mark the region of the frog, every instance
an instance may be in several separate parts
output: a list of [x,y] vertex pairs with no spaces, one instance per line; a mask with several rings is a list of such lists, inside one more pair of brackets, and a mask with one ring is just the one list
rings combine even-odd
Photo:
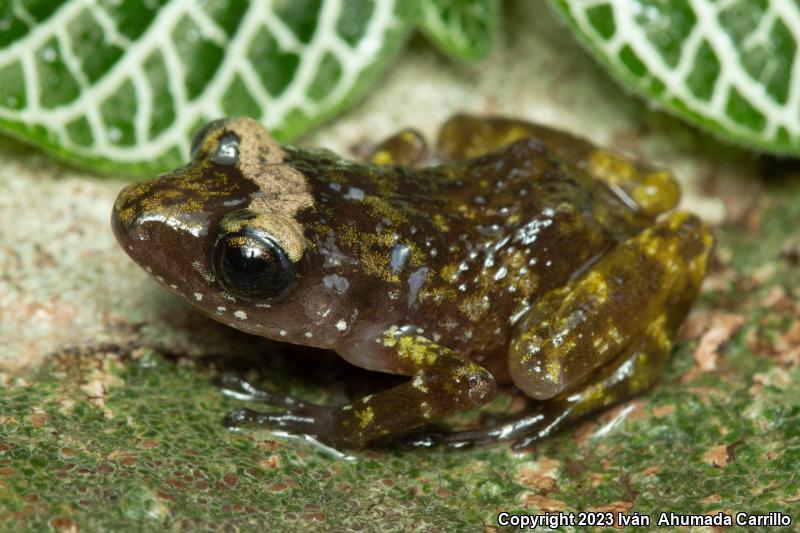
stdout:
[[[398,384],[341,405],[322,405],[261,389],[240,378],[226,377],[223,387],[230,395],[270,406],[261,410],[243,406],[224,418],[230,429],[255,428],[307,436],[336,449],[354,449],[396,442],[417,446],[461,447],[503,441],[521,449],[640,393],[655,384],[672,351],[681,326],[699,292],[714,242],[711,228],[695,214],[676,209],[682,191],[670,172],[596,145],[580,136],[515,118],[457,114],[442,125],[433,149],[416,129],[405,129],[378,144],[359,162],[326,150],[279,143],[260,122],[247,117],[210,121],[193,138],[189,163],[151,180],[130,185],[120,192],[112,212],[112,227],[121,248],[159,283],[214,319],[241,331],[276,341],[326,350],[365,370],[402,376]],[[484,407],[494,400],[499,386],[513,388],[526,399],[524,408],[470,427],[442,429],[441,418]]]

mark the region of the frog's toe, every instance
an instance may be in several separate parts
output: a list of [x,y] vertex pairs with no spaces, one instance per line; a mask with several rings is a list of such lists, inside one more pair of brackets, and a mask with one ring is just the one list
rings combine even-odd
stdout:
[[536,443],[542,439],[546,435],[539,433],[525,436],[518,439],[511,445],[511,449],[516,451],[520,450],[524,450],[529,448]]
[[436,431],[413,433],[406,436],[403,442],[406,446],[431,448],[436,447],[443,447],[457,449],[469,448],[469,447],[486,445],[503,439],[499,432],[503,431],[499,428],[494,427],[468,431],[455,431],[451,432],[443,431]]
[[528,447],[533,443],[553,433],[565,423],[567,410],[557,415],[542,404],[534,404],[521,413],[494,423],[472,430],[447,432],[437,431],[414,433],[407,436],[403,442],[407,445],[413,447],[434,447],[443,446],[449,448],[462,448],[486,445],[497,442],[504,442],[513,441],[512,449],[520,449]]
[[416,433],[408,435],[404,438],[402,443],[407,447],[418,448],[431,448],[443,446],[450,448],[464,448],[473,446],[477,443],[468,439],[458,438],[450,438],[457,434],[442,432],[431,432],[427,433]]

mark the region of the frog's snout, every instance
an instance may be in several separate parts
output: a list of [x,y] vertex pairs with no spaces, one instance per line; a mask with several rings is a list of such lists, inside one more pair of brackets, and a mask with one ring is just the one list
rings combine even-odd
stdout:
[[128,251],[131,246],[130,240],[146,240],[147,237],[141,233],[142,226],[138,223],[140,211],[136,209],[132,200],[140,196],[140,192],[141,184],[132,184],[124,188],[119,194],[112,210],[111,221],[113,231],[118,242]]

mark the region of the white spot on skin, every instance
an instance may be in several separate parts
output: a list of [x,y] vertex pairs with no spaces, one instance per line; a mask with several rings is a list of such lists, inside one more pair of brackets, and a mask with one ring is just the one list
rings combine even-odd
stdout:
[[421,376],[417,376],[412,380],[411,384],[415,389],[419,390],[424,393],[428,393],[428,389],[424,382],[423,378]]
[[313,333],[309,331],[305,332],[305,337],[310,338],[314,337],[313,336]]
[[203,297],[203,296],[201,293],[197,292],[194,293],[194,297],[198,302],[202,301]]
[[426,267],[421,267],[410,275],[408,279],[409,288],[408,299],[408,306],[411,307],[416,302],[419,291],[427,278],[428,268]]
[[215,282],[215,278],[213,275],[206,271],[202,264],[198,261],[194,261],[192,264],[192,268],[196,271],[202,276],[204,280],[210,283]]
[[390,269],[395,273],[399,273],[402,269],[408,257],[409,253],[409,247],[405,245],[400,244],[396,245],[392,251],[390,263]]
[[326,288],[331,288],[335,289],[338,293],[342,294],[348,290],[349,286],[349,281],[345,278],[336,274],[332,274],[323,277],[323,283]]
[[430,407],[427,402],[423,402],[419,405],[422,410],[423,417],[427,419],[431,418],[431,414]]
[[175,284],[170,284],[170,288],[174,290],[177,290],[178,288],[179,287]]
[[336,324],[336,329],[339,331],[344,332],[347,328],[347,324],[345,320],[341,318]]
[[287,335],[287,331],[285,330],[280,330],[279,333],[280,337],[281,335],[282,337]]
[[364,191],[355,187],[351,187],[343,198],[348,199],[352,199],[358,201],[362,201],[365,196]]
[[224,312],[228,309],[227,308],[223,306],[219,306],[218,308],[217,306],[217,311],[220,312]]
[[238,310],[234,312],[234,315],[235,317],[240,319],[241,320],[245,320],[247,319],[247,315],[244,311]]

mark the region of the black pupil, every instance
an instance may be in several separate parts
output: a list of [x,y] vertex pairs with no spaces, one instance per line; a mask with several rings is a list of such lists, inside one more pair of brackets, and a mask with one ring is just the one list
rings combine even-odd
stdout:
[[277,246],[267,241],[253,237],[236,237],[227,239],[223,242],[218,264],[224,287],[232,293],[243,297],[255,299],[269,299],[281,295],[289,286],[293,278],[291,265]]

